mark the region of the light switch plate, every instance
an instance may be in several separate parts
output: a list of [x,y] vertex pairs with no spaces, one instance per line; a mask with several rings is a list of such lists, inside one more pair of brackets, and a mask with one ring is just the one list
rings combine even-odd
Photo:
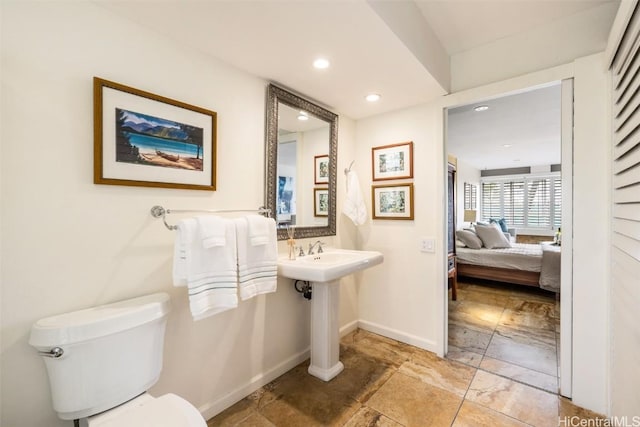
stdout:
[[422,237],[421,240],[420,245],[420,249],[422,252],[435,253],[435,239],[430,237]]

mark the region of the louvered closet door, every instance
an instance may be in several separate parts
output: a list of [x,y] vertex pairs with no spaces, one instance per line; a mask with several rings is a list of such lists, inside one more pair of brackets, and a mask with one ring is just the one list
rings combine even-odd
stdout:
[[631,17],[614,57],[611,69],[613,81],[613,199],[612,272],[611,307],[611,398],[613,415],[640,416],[640,394],[637,389],[640,382],[640,366],[638,350],[640,346],[640,150],[640,11],[637,4],[629,10]]

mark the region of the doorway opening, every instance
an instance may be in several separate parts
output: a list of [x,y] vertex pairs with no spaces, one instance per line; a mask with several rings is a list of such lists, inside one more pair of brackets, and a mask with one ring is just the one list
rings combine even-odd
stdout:
[[449,288],[445,313],[447,329],[447,358],[550,392],[571,396],[571,237],[566,237],[571,228],[572,172],[572,79],[446,109],[445,151],[447,159],[449,203],[447,207],[449,250],[447,261]]

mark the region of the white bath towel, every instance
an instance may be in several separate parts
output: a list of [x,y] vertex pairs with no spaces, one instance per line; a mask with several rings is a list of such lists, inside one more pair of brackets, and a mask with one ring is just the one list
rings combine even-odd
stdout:
[[237,292],[238,288],[237,247],[234,221],[224,219],[225,238],[225,245],[205,248],[202,243],[202,231],[199,226],[200,221],[196,219],[186,219],[179,222],[176,239],[176,248],[174,254],[179,259],[174,259],[174,285],[179,286],[186,284],[188,288],[190,308],[195,321],[238,306]]
[[216,246],[225,246],[226,242],[226,220],[220,217],[210,215],[205,216],[200,216],[196,218],[198,225],[201,240],[204,248],[210,248]]
[[246,300],[257,295],[276,291],[277,287],[277,237],[275,221],[270,218],[262,218],[266,222],[267,234],[267,243],[260,245],[252,245],[249,233],[249,221],[248,217],[242,217],[235,220],[238,243],[238,274],[240,297],[242,300]]
[[250,243],[254,246],[267,244],[269,241],[269,228],[272,222],[268,219],[260,215],[250,215],[246,217],[248,221],[248,231]]
[[365,223],[367,219],[367,210],[360,188],[358,177],[355,171],[348,171],[346,179],[347,190],[346,197],[343,209],[343,213],[351,219],[355,225],[361,225]]

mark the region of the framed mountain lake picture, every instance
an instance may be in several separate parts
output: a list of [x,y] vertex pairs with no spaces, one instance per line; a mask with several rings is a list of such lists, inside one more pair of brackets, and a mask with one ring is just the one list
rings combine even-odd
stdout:
[[216,142],[217,120],[216,112],[98,78],[94,76],[94,183],[101,184],[190,189],[214,191],[216,187]]

